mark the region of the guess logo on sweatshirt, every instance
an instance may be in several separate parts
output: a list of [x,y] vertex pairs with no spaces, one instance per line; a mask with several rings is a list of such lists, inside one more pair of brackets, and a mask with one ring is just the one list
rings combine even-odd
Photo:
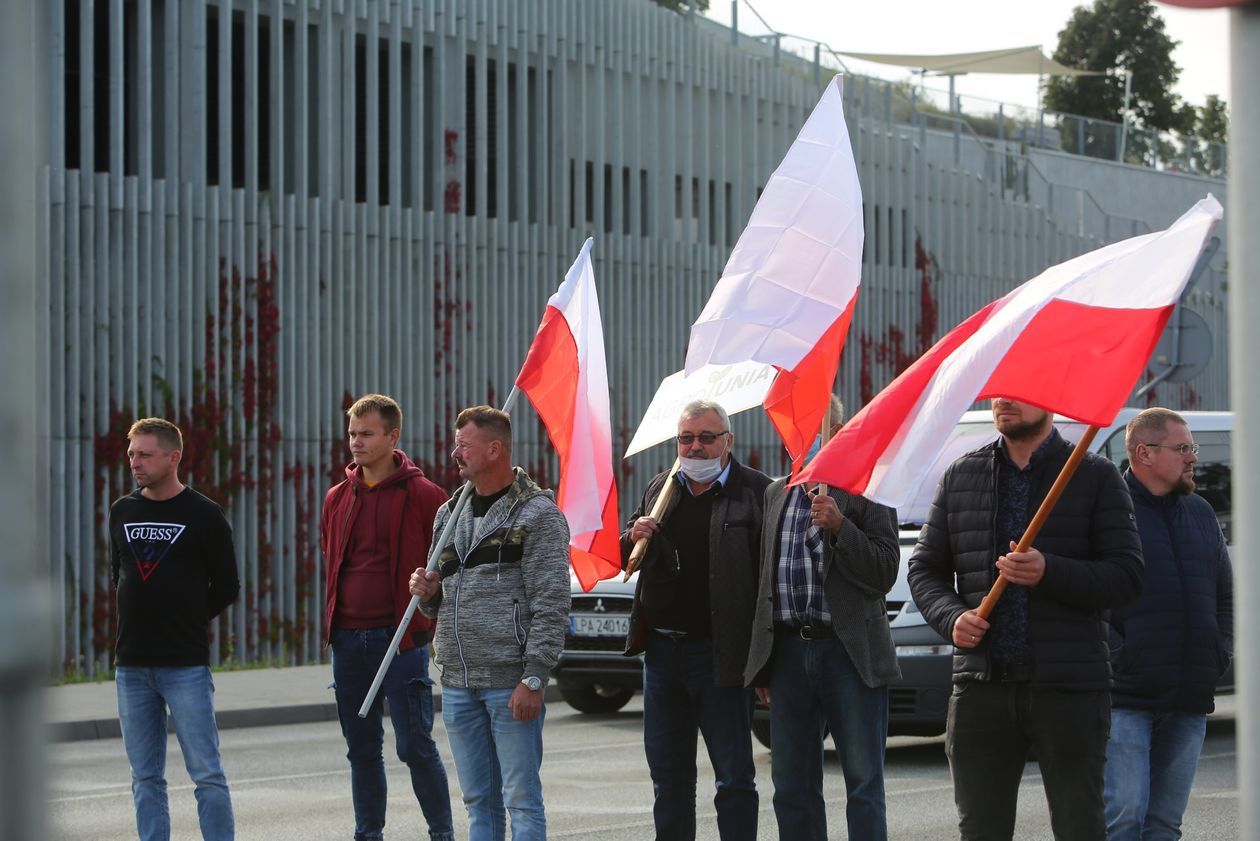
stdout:
[[143,522],[124,525],[125,538],[135,558],[142,580],[146,582],[176,540],[181,536],[186,527],[181,524]]

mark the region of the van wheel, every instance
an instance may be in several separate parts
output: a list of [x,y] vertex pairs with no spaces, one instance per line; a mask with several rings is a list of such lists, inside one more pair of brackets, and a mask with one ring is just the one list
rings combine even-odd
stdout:
[[568,684],[561,681],[559,688],[562,698],[575,709],[583,713],[606,714],[617,712],[627,704],[634,695],[634,690],[629,688],[596,684]]
[[751,728],[754,736],[763,746],[769,749],[771,748],[771,729],[769,717],[755,717],[752,722]]

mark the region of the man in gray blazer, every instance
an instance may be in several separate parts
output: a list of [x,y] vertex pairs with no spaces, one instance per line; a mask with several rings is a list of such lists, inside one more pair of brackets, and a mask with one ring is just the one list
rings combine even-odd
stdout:
[[[887,839],[884,781],[884,751],[888,712],[888,683],[900,677],[883,598],[895,583],[899,559],[895,510],[834,488],[823,496],[780,479],[766,488],[758,596],[745,680],[770,707],[774,803],[780,838],[825,841],[827,835],[823,785],[823,724],[830,728],[846,780],[848,837],[852,839]],[[832,396],[832,418],[842,418],[840,401]]]

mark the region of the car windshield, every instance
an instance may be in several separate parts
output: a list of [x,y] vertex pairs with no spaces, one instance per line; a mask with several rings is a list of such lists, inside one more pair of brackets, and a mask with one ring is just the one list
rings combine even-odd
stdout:
[[991,420],[975,422],[961,422],[955,427],[925,475],[924,481],[914,492],[909,503],[897,511],[902,528],[919,527],[924,522],[942,473],[953,461],[963,454],[979,448],[996,438],[996,431]]

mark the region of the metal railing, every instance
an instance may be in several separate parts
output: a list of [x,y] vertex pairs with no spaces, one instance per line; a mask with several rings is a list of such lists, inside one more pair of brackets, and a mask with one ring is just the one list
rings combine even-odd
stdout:
[[[1227,144],[1204,140],[1192,135],[1125,126],[1120,123],[1025,106],[963,94],[952,95],[947,91],[905,81],[897,82],[851,73],[840,54],[824,42],[808,37],[779,32],[742,36],[734,29],[731,36],[748,48],[758,44],[776,65],[789,65],[798,73],[816,80],[840,71],[859,81],[887,88],[892,93],[883,117],[889,121],[908,122],[913,111],[939,118],[956,117],[968,125],[976,135],[1003,142],[1014,141],[1031,148],[1040,148],[1172,172],[1184,172],[1223,180],[1227,172]],[[711,20],[695,18],[709,26],[722,26]],[[769,29],[769,25],[758,15],[758,19]]]

